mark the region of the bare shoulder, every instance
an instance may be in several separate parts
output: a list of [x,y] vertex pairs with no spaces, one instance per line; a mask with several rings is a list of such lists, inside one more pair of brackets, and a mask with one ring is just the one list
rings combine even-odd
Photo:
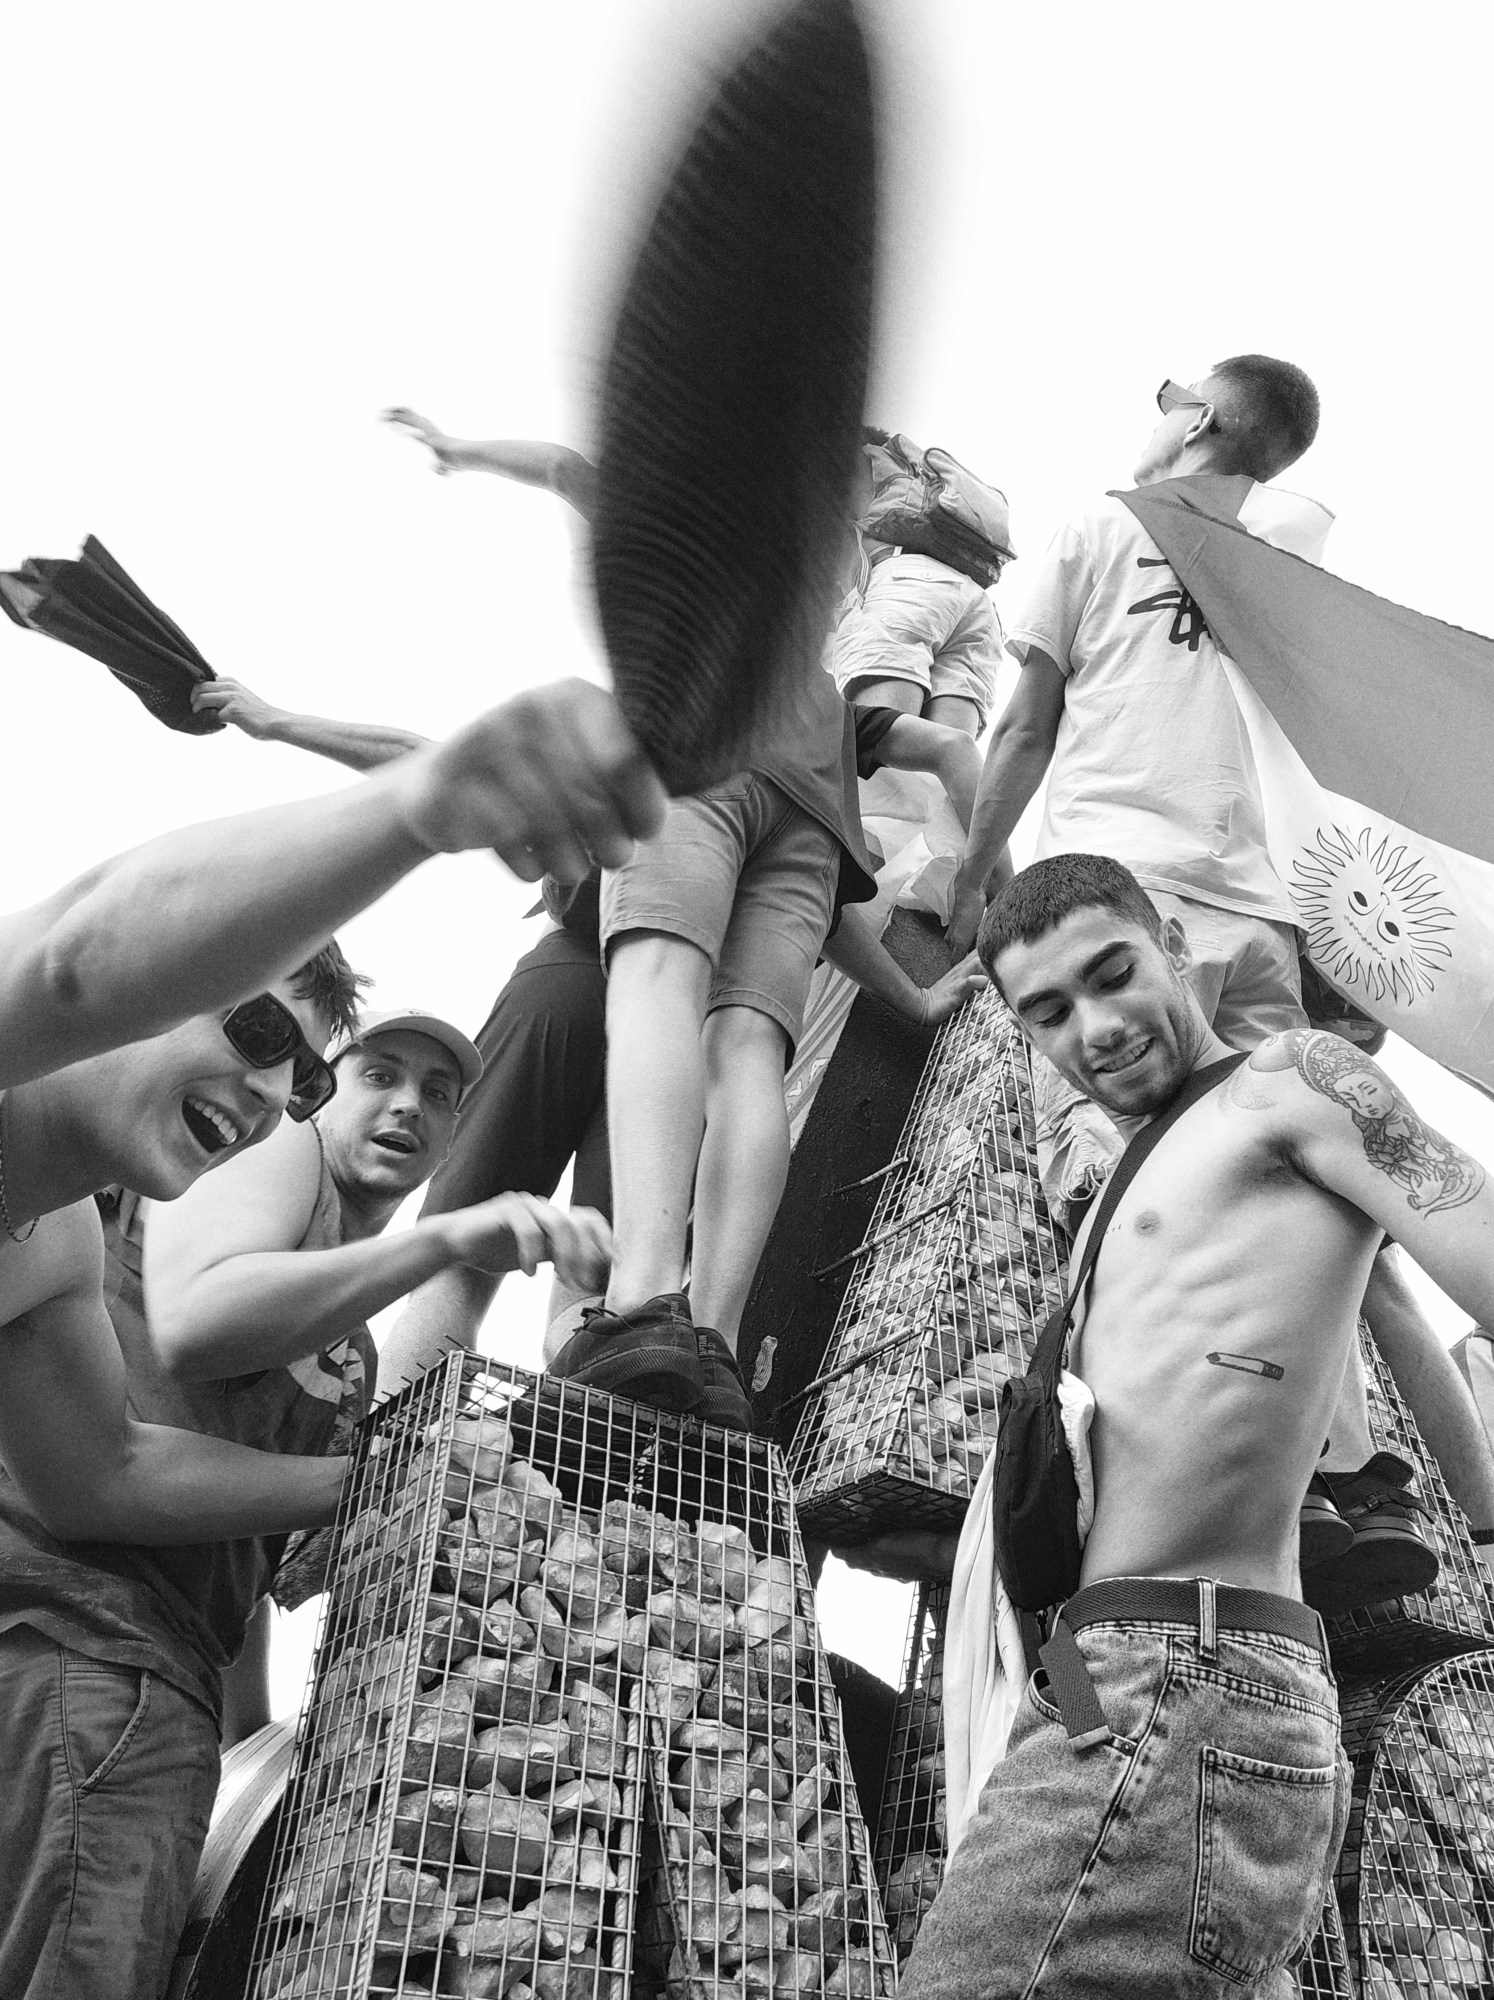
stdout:
[[22,1243],[0,1237],[0,1330],[8,1329],[48,1306],[83,1295],[101,1295],[104,1261],[102,1229],[96,1205],[90,1198],[44,1215]]
[[[1320,1030],[1303,1030],[1274,1038],[1253,1054],[1247,1067],[1286,1086],[1282,1101],[1311,1170],[1319,1171],[1336,1157],[1396,1191],[1413,1210],[1428,1214],[1460,1207],[1480,1194],[1485,1182],[1484,1170],[1476,1160],[1425,1122],[1391,1076],[1367,1054],[1338,1036]],[[1328,1174],[1331,1185],[1341,1185],[1337,1172]]]

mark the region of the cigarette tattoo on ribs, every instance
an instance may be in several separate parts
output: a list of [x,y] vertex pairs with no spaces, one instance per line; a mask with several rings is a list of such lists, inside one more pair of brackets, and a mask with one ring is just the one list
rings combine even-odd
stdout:
[[1281,1365],[1262,1358],[1213,1349],[1206,1354],[1206,1361],[1213,1365],[1255,1375],[1270,1382],[1283,1380],[1285,1371]]
[[1420,1119],[1383,1071],[1349,1043],[1327,1033],[1300,1033],[1293,1052],[1297,1069],[1309,1087],[1348,1110],[1360,1134],[1367,1160],[1405,1192],[1410,1207],[1428,1214],[1461,1206],[1478,1195],[1486,1176],[1477,1162]]

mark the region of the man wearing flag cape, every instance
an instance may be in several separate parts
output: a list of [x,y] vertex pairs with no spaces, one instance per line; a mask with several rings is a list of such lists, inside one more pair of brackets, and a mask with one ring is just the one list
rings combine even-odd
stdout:
[[[955,892],[949,939],[964,950],[985,907],[994,863],[1046,773],[1048,791],[1035,855],[1094,852],[1122,861],[1189,939],[1192,985],[1211,1027],[1226,1044],[1249,1052],[1270,1035],[1306,1026],[1298,964],[1300,933],[1317,973],[1355,1006],[1451,1066],[1494,1084],[1494,1011],[1485,1007],[1494,954],[1494,817],[1476,767],[1486,734],[1468,726],[1491,685],[1494,645],[1374,598],[1317,567],[1332,516],[1315,502],[1266,484],[1298,459],[1317,434],[1318,393],[1300,368],[1264,355],[1226,359],[1193,386],[1165,382],[1157,398],[1162,415],[1134,472],[1138,490],[1112,494],[1061,528],[1039,569],[1009,644],[1024,670],[990,745]],[[1470,1399],[1399,1274],[1392,1249],[1377,1259],[1364,1313],[1474,1529],[1494,1527],[1494,1464]],[[1310,1601],[1335,1610],[1357,1582],[1371,1598],[1421,1586],[1396,1566],[1426,1563],[1400,1484],[1410,1469],[1373,1452],[1358,1369],[1352,1368],[1324,1467],[1359,1538],[1342,1562],[1360,1573],[1304,1579]],[[1121,1151],[1122,1136],[1098,1108],[1035,1058],[1040,1164],[1052,1207],[1073,1226]],[[1403,693],[1406,660],[1418,666],[1415,710]],[[1341,1536],[1323,1492],[1309,1498]],[[1372,1461],[1387,1478],[1361,1491]]]

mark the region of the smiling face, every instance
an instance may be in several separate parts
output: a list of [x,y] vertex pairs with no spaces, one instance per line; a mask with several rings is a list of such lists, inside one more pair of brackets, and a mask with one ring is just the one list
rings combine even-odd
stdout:
[[431,1037],[404,1029],[376,1034],[340,1058],[336,1065],[338,1092],[317,1120],[331,1170],[341,1192],[358,1207],[398,1201],[427,1180],[446,1157],[455,1131],[462,1076],[454,1056]]
[[[107,1052],[65,1072],[68,1093],[86,1127],[88,1145],[98,1150],[102,1184],[112,1181],[153,1199],[173,1200],[210,1167],[266,1138],[278,1123],[291,1094],[294,1065],[290,1059],[271,1070],[254,1070],[234,1051],[221,1030],[225,1011],[194,1017],[165,1034]],[[283,981],[267,988],[293,1012],[311,1046],[321,1053],[330,1035],[330,1023]]]
[[1174,918],[1164,926],[1162,946],[1140,925],[1105,907],[1080,907],[1031,942],[1011,942],[1000,951],[993,968],[1004,994],[1031,1042],[1070,1082],[1115,1117],[1147,1116],[1167,1103],[1190,1071],[1208,1032],[1201,1011],[1182,975],[1189,961],[1182,930]]

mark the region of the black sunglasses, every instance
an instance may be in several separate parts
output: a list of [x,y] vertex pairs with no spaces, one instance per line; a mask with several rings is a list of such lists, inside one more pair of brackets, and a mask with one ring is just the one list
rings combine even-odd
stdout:
[[337,1088],[336,1074],[328,1063],[311,1048],[292,1012],[272,994],[262,993],[234,1006],[222,1022],[223,1033],[234,1051],[253,1068],[267,1070],[293,1060],[292,1096],[285,1110],[294,1122],[304,1122],[331,1099]]

